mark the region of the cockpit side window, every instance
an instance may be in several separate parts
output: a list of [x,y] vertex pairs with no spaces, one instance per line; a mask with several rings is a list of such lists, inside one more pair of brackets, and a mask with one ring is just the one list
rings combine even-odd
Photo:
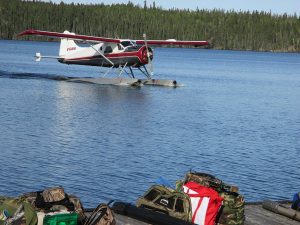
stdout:
[[111,46],[106,46],[105,50],[104,51],[105,55],[107,53],[111,53],[113,51]]

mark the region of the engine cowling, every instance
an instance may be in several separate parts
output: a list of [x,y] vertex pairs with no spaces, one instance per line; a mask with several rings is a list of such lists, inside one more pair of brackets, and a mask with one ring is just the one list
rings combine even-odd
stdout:
[[[151,62],[153,59],[153,50],[149,47],[148,46],[148,50],[147,52],[147,47],[145,46],[143,46],[141,53],[141,60],[143,64],[147,64],[149,63],[149,59],[150,57]],[[148,52],[149,54],[149,58],[148,57]]]

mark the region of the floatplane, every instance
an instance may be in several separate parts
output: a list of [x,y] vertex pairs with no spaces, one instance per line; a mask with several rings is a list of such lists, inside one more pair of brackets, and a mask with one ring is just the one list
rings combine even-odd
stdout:
[[[29,29],[20,33],[19,36],[30,35],[44,36],[61,39],[60,43],[59,56],[42,56],[41,53],[35,53],[36,61],[39,61],[43,58],[57,59],[61,63],[105,67],[109,68],[102,77],[96,78],[72,78],[71,81],[86,82],[100,84],[125,85],[133,85],[140,86],[144,84],[176,87],[178,84],[176,80],[153,79],[153,70],[152,61],[154,57],[153,50],[150,46],[172,45],[173,46],[194,46],[196,47],[210,44],[206,41],[178,41],[174,39],[162,40],[147,40],[146,34],[143,34],[143,40],[120,39],[80,35],[66,31],[62,33]],[[105,77],[111,70],[116,68],[120,70],[117,77],[111,78]],[[138,79],[133,70],[139,70],[145,77],[142,79]],[[124,72],[127,76],[121,76]],[[80,43],[86,44],[83,47]]]

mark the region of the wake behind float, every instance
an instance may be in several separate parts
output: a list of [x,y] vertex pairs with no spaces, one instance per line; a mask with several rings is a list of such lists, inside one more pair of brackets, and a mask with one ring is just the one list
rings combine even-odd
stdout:
[[144,79],[126,78],[122,77],[112,78],[101,77],[97,78],[70,78],[66,80],[70,82],[87,83],[103,85],[108,85],[127,86],[131,86],[140,87],[144,85],[156,86],[173,87],[179,87],[183,85],[178,84],[176,80],[156,79]]

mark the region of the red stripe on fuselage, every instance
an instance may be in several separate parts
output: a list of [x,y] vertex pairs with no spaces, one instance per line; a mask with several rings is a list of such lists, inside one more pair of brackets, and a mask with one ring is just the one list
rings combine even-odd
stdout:
[[[109,59],[112,58],[118,58],[133,57],[137,57],[139,59],[140,63],[141,61],[138,55],[138,52],[126,52],[122,53],[112,53],[104,55],[106,57]],[[104,58],[100,55],[95,55],[97,56],[91,56],[75,58],[65,58],[65,60],[86,60],[98,58]]]

